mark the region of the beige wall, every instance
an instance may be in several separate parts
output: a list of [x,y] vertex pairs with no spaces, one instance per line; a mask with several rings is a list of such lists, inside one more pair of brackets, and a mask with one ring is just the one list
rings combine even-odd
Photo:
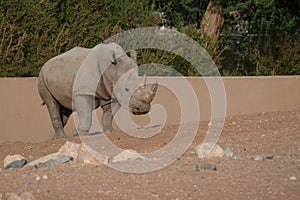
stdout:
[[[1,96],[0,111],[0,121],[1,125],[0,134],[0,143],[8,141],[41,141],[50,139],[53,135],[53,131],[46,107],[42,107],[37,88],[37,78],[2,78],[0,81],[0,92]],[[289,77],[227,77],[223,78],[227,99],[227,116],[249,113],[283,110],[300,107],[300,76],[291,76]],[[178,124],[180,121],[180,110],[178,101],[175,95],[164,86],[160,86],[154,102],[156,104],[160,104],[165,108],[167,116],[167,124]],[[197,96],[200,109],[201,120],[208,120],[210,117],[210,97],[205,83],[202,78],[186,78],[192,86]],[[157,77],[151,79],[160,82],[168,83],[175,86],[179,90],[184,90],[183,86],[179,84],[180,82],[179,78],[171,77]],[[136,122],[140,124],[146,124],[150,121],[147,115],[142,117],[133,117]],[[67,135],[70,135],[74,129],[74,122],[71,118],[66,128]],[[101,109],[98,110],[98,115],[101,115]]]

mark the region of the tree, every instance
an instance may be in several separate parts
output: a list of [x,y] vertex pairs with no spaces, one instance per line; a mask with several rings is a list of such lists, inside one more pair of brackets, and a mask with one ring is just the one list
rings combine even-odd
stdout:
[[158,20],[151,15],[152,11],[148,0],[139,1],[135,0],[112,1],[108,0],[91,0],[87,1],[79,0],[59,0],[53,1],[19,0],[17,1],[0,1],[0,76],[37,76],[42,65],[49,59],[76,46],[88,47],[92,47],[100,43],[105,39],[113,35],[122,31],[141,26],[152,26],[158,23]]
[[202,21],[202,28],[205,35],[213,37],[213,40],[217,40],[219,38],[224,22],[223,10],[223,6],[222,5],[218,5],[212,0],[211,0],[208,5],[203,18]]
[[[179,31],[191,37],[206,49],[212,57],[223,75],[277,75],[300,74],[300,1],[272,0],[243,0],[239,1],[229,0],[171,0],[167,1],[159,0],[87,0],[58,0],[54,1],[20,0],[13,1],[0,1],[0,76],[37,76],[42,65],[49,59],[76,46],[92,47],[113,35],[122,31],[140,27],[157,26],[163,24],[171,28],[175,28]],[[193,66],[178,56],[165,52],[152,50],[142,52],[146,57],[140,57],[139,62],[159,61],[171,66],[183,75],[190,76],[199,75]]]
[[[231,45],[233,54],[227,53],[226,58],[234,60],[227,67],[224,62],[223,68],[227,73],[231,74],[232,72],[243,75],[270,75],[293,74],[300,74],[299,58],[300,45],[299,41],[300,37],[299,27],[300,27],[299,15],[295,10],[290,7],[294,6],[299,8],[299,3],[286,3],[286,1],[277,0],[267,0],[263,1],[249,0],[237,1],[226,1],[225,6],[225,24],[223,33],[225,36],[224,43]],[[290,48],[290,52],[286,50]]]

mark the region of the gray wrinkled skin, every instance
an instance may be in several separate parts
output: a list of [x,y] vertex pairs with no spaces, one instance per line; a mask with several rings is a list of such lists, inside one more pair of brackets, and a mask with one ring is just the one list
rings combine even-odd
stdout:
[[79,122],[77,128],[80,134],[87,134],[91,126],[92,118],[92,111],[100,106],[103,110],[102,123],[104,132],[111,132],[113,129],[112,124],[113,116],[119,109],[121,105],[126,107],[130,112],[136,115],[147,114],[150,110],[150,104],[154,97],[158,86],[157,84],[153,84],[150,88],[146,87],[145,79],[143,82],[138,81],[138,69],[136,61],[136,51],[131,52],[131,56],[129,58],[121,47],[115,43],[101,44],[91,49],[86,48],[76,47],[66,52],[51,59],[45,63],[41,70],[39,75],[38,88],[40,96],[48,109],[55,132],[54,138],[66,137],[65,133],[63,129],[73,111],[77,111]]

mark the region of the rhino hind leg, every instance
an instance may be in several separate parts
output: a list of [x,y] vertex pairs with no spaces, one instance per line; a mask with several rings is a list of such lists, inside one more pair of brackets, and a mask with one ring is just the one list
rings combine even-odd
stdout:
[[42,99],[46,105],[52,122],[53,127],[55,131],[55,134],[53,138],[54,139],[65,137],[66,137],[66,135],[63,128],[63,123],[61,115],[61,107],[59,103],[55,100],[46,87],[42,81],[40,80],[38,85],[39,89],[39,92]]

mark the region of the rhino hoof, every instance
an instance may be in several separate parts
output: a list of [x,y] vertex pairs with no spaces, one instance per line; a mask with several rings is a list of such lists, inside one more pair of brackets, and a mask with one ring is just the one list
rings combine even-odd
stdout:
[[52,139],[66,138],[66,135],[64,134],[55,134],[53,138]]
[[106,134],[107,133],[111,133],[116,131],[116,129],[112,128],[108,128],[110,129],[105,129],[102,131]]
[[74,137],[79,136],[85,136],[92,135],[88,132],[90,131],[80,131],[76,129],[72,131]]

